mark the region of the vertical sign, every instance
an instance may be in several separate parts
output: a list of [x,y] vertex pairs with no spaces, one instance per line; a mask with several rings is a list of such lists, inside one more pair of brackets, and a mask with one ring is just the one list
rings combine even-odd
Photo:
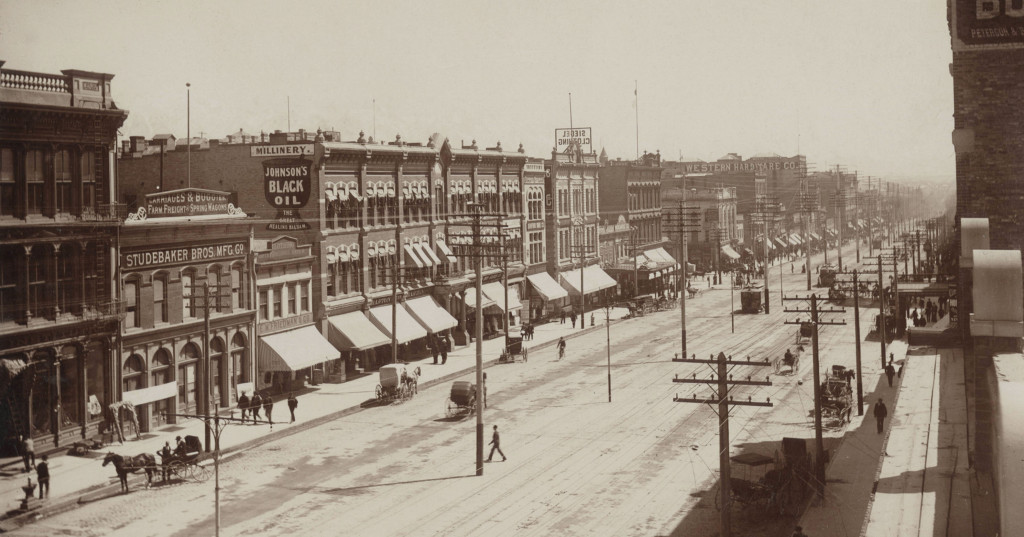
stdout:
[[952,2],[952,21],[951,28],[953,35],[952,43],[954,52],[983,49],[1024,48],[1024,4],[1019,0],[947,0]]
[[949,325],[950,329],[959,326],[958,311],[958,302],[957,298],[958,290],[958,282],[950,282],[948,289],[948,305]]

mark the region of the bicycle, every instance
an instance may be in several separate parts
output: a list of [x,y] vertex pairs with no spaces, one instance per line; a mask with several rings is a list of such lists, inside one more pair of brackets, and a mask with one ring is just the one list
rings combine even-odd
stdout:
[[559,345],[558,350],[558,360],[560,360],[564,358],[565,352],[565,348],[564,343],[563,345]]

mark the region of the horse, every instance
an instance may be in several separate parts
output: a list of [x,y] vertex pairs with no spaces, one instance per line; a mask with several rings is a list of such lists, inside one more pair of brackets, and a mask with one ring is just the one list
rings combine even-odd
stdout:
[[113,464],[121,484],[122,492],[129,492],[127,479],[128,473],[134,473],[140,470],[144,470],[147,477],[147,490],[151,485],[152,479],[152,475],[157,471],[156,460],[154,456],[148,453],[144,453],[131,457],[124,457],[113,452],[109,452],[104,459],[102,466],[106,466],[109,462]]
[[691,285],[686,290],[688,294],[688,298],[695,298],[699,292],[699,290],[695,287]]

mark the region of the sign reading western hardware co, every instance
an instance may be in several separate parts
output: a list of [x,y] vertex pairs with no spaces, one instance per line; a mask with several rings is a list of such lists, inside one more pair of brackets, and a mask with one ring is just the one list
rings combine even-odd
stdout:
[[159,247],[123,251],[121,255],[121,270],[131,270],[146,269],[174,265],[213,261],[246,256],[249,251],[249,244],[247,240],[232,241],[198,245]]

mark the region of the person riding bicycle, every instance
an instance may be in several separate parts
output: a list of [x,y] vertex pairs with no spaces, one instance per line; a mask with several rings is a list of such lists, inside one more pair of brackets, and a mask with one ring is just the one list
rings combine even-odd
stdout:
[[566,344],[564,338],[560,338],[557,344],[559,359],[561,359],[564,357]]

